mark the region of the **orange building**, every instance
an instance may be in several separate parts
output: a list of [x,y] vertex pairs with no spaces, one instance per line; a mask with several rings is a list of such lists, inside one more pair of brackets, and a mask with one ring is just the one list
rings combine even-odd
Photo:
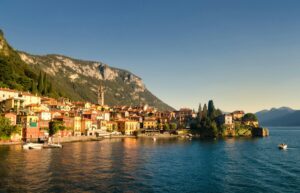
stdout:
[[22,137],[24,141],[37,141],[42,138],[44,138],[44,135],[40,130],[38,123],[39,120],[37,116],[33,115],[19,115],[21,116],[17,116],[17,122],[22,125]]

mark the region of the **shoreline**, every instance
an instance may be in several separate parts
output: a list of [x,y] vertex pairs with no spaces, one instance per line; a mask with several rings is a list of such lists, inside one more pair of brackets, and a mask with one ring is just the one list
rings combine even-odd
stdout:
[[[154,137],[159,138],[163,138],[165,139],[170,138],[174,138],[181,137],[181,135],[172,135],[166,134],[168,135],[161,134],[159,135],[152,136],[148,135],[130,136],[128,135],[119,135],[103,137],[89,136],[83,136],[73,137],[75,136],[70,137],[58,138],[53,138],[53,143],[58,143],[58,142],[62,144],[65,143],[80,142],[97,141],[101,141],[107,139],[114,139],[133,138],[152,138]],[[1,142],[0,140],[0,146],[17,145],[21,145],[25,143],[26,142],[21,141],[13,142]]]
[[[114,139],[133,138],[140,138],[149,139],[153,138],[160,139],[183,138],[187,138],[187,136],[182,134],[183,135],[179,135],[171,134],[173,135],[167,134],[155,134],[153,135],[141,134],[137,136],[123,135],[115,135],[98,137],[96,136],[75,136],[59,138],[53,138],[53,143],[61,143],[61,144],[65,143],[80,142],[97,141],[101,141],[107,139]],[[204,138],[200,136],[195,136],[195,135],[191,138],[196,139],[217,139],[236,138],[255,138],[259,136],[222,136],[214,138]],[[0,146],[18,145],[22,145],[26,142],[20,141],[8,142],[4,142],[0,141]]]

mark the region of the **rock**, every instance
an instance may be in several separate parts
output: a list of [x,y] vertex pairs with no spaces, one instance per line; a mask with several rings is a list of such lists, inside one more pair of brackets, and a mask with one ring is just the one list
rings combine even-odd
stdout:
[[269,130],[267,128],[257,127],[256,128],[252,128],[252,136],[255,137],[262,137],[269,136]]

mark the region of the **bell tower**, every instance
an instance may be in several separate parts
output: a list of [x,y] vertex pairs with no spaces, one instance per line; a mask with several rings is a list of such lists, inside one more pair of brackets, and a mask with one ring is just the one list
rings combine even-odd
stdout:
[[103,106],[104,104],[104,87],[101,85],[99,85],[98,92],[98,105],[99,105]]

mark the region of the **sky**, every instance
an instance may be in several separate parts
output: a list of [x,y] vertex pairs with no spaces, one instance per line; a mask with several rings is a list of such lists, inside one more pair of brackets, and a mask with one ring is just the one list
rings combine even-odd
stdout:
[[141,77],[149,90],[165,102],[175,108],[186,107],[197,109],[200,102],[204,104],[210,99],[214,100],[215,106],[225,111],[242,110],[253,112],[274,107],[288,106],[296,109],[300,109],[300,8],[300,1],[296,0],[153,0],[50,0],[46,1],[34,0],[0,0],[0,28],[4,31],[6,38],[14,48],[34,54],[61,54],[80,59],[101,61],[115,67],[126,69]]

